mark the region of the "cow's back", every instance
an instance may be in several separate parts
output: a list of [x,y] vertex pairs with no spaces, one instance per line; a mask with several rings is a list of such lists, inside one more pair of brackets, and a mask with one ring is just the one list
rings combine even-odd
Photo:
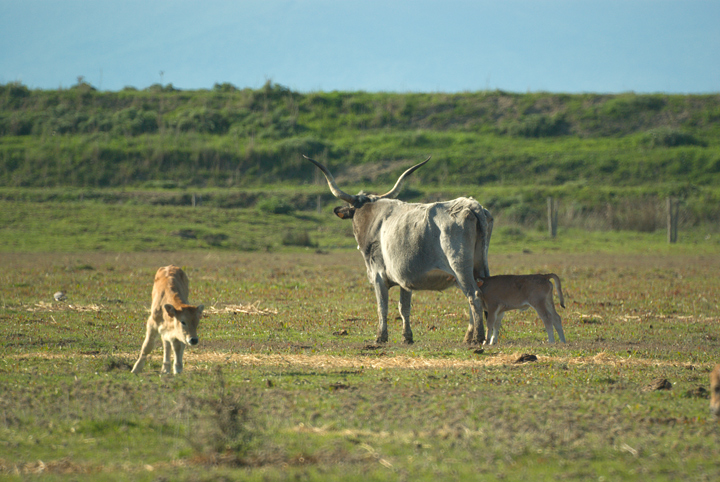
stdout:
[[181,268],[173,265],[159,268],[155,276],[152,298],[153,298],[153,311],[162,304],[169,303],[178,307],[182,304],[187,304],[189,297],[189,281],[187,276]]
[[454,279],[446,274],[453,271],[448,256],[470,249],[475,277],[487,274],[486,253],[485,231],[488,225],[485,219],[486,210],[473,198],[459,198],[451,201],[432,203],[405,203],[395,200],[381,200],[365,206],[355,214],[354,225],[359,247],[363,253],[370,277],[376,272],[381,272],[391,285],[398,284],[407,289],[441,290],[455,284]]

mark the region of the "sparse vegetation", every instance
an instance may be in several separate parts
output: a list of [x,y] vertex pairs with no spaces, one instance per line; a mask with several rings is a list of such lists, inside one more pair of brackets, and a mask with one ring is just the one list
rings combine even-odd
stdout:
[[[402,345],[399,322],[391,323],[389,344],[373,346],[376,317],[374,296],[358,253],[347,250],[328,254],[306,253],[149,252],[134,254],[0,254],[4,269],[0,331],[0,448],[0,477],[25,479],[40,475],[78,480],[231,480],[329,480],[429,480],[482,477],[489,480],[564,480],[633,479],[640,474],[653,480],[675,480],[682,477],[712,480],[720,476],[720,424],[708,413],[708,373],[717,361],[720,338],[717,334],[718,256],[691,254],[559,254],[550,249],[529,253],[492,253],[491,268],[496,273],[556,272],[562,277],[567,309],[560,311],[568,340],[567,345],[547,345],[543,326],[531,310],[507,314],[499,345],[476,352],[461,343],[466,323],[466,303],[454,292],[419,292],[413,298],[415,345]],[[183,376],[160,376],[161,350],[155,349],[142,376],[129,373],[143,337],[152,278],[157,265],[180,264],[190,277],[193,297],[208,307],[199,329],[200,344],[186,352]],[[273,309],[252,314],[221,309],[252,301]],[[69,299],[54,303],[51,293],[64,286]],[[536,355],[537,361],[516,363],[523,353]]]

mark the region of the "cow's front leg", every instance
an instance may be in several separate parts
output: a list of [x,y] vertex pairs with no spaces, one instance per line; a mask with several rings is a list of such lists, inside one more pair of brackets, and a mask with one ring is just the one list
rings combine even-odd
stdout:
[[171,373],[172,362],[171,361],[171,354],[173,350],[171,341],[163,339],[163,367],[160,373]]
[[387,321],[388,307],[388,288],[380,274],[377,274],[375,278],[374,284],[377,301],[377,306],[379,321],[378,331],[377,332],[376,343],[384,343],[388,341]]
[[175,338],[172,342],[173,353],[174,359],[173,374],[180,374],[183,369],[183,357],[185,345],[184,343],[176,339]]
[[143,369],[148,355],[154,347],[156,336],[157,338],[157,332],[152,325],[148,322],[146,330],[146,336],[141,349],[140,355],[138,359],[134,365],[130,373],[140,373]]
[[409,344],[413,344],[413,336],[410,324],[411,301],[412,293],[413,292],[400,288],[400,292],[399,309],[401,317],[403,321],[403,335],[404,343]]

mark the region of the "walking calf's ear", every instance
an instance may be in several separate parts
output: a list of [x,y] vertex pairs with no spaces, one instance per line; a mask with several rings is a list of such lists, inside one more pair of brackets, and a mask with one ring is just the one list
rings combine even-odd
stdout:
[[177,312],[173,305],[169,304],[165,304],[164,307],[165,310],[170,317],[175,317],[177,313]]
[[333,213],[334,211],[335,215],[342,219],[350,219],[354,217],[355,208],[350,206],[339,206],[334,208]]

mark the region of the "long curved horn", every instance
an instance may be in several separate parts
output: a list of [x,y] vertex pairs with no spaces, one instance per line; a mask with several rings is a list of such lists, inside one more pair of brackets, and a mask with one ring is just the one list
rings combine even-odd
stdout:
[[392,189],[388,192],[378,197],[379,198],[394,198],[399,194],[403,180],[407,176],[413,172],[417,169],[425,164],[430,160],[431,156],[429,156],[426,160],[406,170],[398,179],[396,183]]
[[304,158],[310,161],[318,167],[322,171],[326,178],[330,189],[332,193],[335,197],[351,204],[355,204],[357,197],[346,193],[339,189],[332,175],[329,171],[324,165],[313,159],[303,155]]

